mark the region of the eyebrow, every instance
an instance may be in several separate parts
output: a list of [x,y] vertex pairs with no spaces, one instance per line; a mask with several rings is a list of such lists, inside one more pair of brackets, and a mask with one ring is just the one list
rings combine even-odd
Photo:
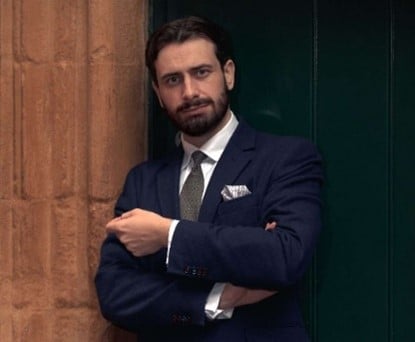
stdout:
[[161,75],[161,80],[163,80],[163,81],[171,77],[175,76],[179,76],[181,74],[178,72],[171,72],[173,73],[168,73],[162,76]]
[[209,64],[203,64],[190,68],[190,71],[196,71],[203,68],[213,69],[213,65]]
[[[190,68],[189,71],[192,72],[196,71],[203,68],[213,69],[214,66],[210,64],[208,64],[204,63],[206,64],[201,64]],[[178,72],[174,72],[168,73],[166,74],[161,76],[161,80],[164,80],[170,77],[174,76],[178,76],[183,73],[176,71]]]

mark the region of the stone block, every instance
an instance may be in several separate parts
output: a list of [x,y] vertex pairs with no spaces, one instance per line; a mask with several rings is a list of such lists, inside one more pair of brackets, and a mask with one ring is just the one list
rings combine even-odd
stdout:
[[86,67],[60,62],[53,67],[51,71],[51,81],[50,106],[53,113],[51,120],[51,133],[52,149],[51,153],[52,163],[53,191],[54,197],[64,198],[77,194],[82,195],[86,193],[87,171],[87,131],[85,123],[85,117],[88,111],[87,107],[86,88],[87,79],[86,74]]
[[80,0],[72,0],[70,1],[61,0],[57,1],[53,1],[53,10],[55,15],[54,30],[54,60],[57,62],[62,62],[64,61],[78,64],[81,63],[85,63],[87,54],[86,50],[87,46],[87,35],[84,33],[87,32],[87,21],[88,5],[86,1]]
[[13,230],[12,239],[13,271],[12,282],[13,280],[12,300],[13,306],[17,309],[33,307],[41,308],[48,304],[50,299],[50,264],[49,260],[50,250],[50,221],[51,213],[50,204],[46,201],[40,202],[20,201],[13,204]]
[[146,129],[144,115],[140,115],[136,110],[143,99],[134,93],[144,88],[139,80],[138,75],[132,67],[99,64],[91,66],[90,101],[90,142],[89,147],[90,165],[89,170],[91,178],[94,174],[94,182],[90,183],[89,193],[93,198],[101,200],[113,200],[119,193],[125,178],[126,174],[131,167],[143,158],[145,146],[144,139]]
[[95,64],[109,63],[112,64],[114,59],[114,40],[116,39],[114,29],[114,16],[113,7],[115,3],[114,1],[107,1],[91,0],[89,3],[88,20],[89,28],[88,26],[89,42],[89,50],[90,52],[88,58],[90,63]]
[[64,200],[55,201],[52,212],[51,250],[50,259],[52,275],[53,291],[53,299],[55,307],[79,307],[87,304],[90,300],[90,280],[88,276],[88,236],[87,232],[88,222],[88,208],[86,199],[73,198]]
[[11,279],[12,273],[13,256],[12,251],[13,242],[12,237],[13,228],[12,221],[12,205],[11,201],[0,200],[0,266],[0,299],[4,293],[2,290],[5,281]]
[[51,108],[50,68],[46,65],[38,65],[28,64],[22,66],[22,141],[23,193],[26,198],[40,198],[51,197],[53,192],[52,161],[52,154],[53,142],[52,137],[54,112]]
[[[12,198],[14,190],[14,174],[13,176],[14,168],[14,130],[13,113],[11,109],[12,105],[12,97],[7,96],[8,91],[1,80],[3,77],[3,73],[0,76],[0,149],[0,199],[8,199]],[[5,90],[3,94],[3,89]]]
[[131,167],[131,161],[136,162],[142,161],[146,157],[147,145],[147,110],[146,101],[143,95],[145,88],[145,82],[144,71],[142,67],[134,66],[116,65],[116,77],[115,79],[116,89],[123,89],[117,93],[117,107],[116,126],[114,132],[118,150],[116,157],[120,167],[120,172],[119,176],[123,182],[126,168]]
[[13,55],[12,40],[13,36],[12,23],[12,2],[8,0],[0,2],[0,53],[1,57],[0,68],[0,149],[0,199],[4,199],[11,198],[13,194],[13,188],[14,184],[13,173],[14,148],[15,144],[14,137],[14,117],[13,112],[14,106],[13,87],[14,89],[13,78]]
[[61,63],[51,68],[46,66],[26,65],[22,67],[23,90],[22,97],[23,172],[23,193],[26,198],[67,197],[86,188],[87,166],[87,130],[85,125],[87,112],[86,85],[86,67],[75,66],[70,64]]
[[92,310],[88,308],[78,308],[76,309],[62,309],[56,310],[52,323],[53,327],[52,336],[52,341],[68,342],[77,341],[99,342],[106,341],[115,341],[106,339],[106,331],[109,324],[101,317],[96,310]]
[[23,188],[23,157],[22,153],[23,147],[22,120],[22,111],[23,75],[22,69],[20,63],[14,63],[13,70],[13,79],[14,87],[13,100],[14,104],[13,119],[13,142],[12,142],[14,150],[13,161],[13,166],[14,170],[13,174],[14,178],[14,187],[13,194],[18,198],[22,198]]
[[[12,299],[13,292],[12,291],[12,285],[13,285],[12,281],[10,277],[1,276],[0,279],[0,312],[1,314],[6,313],[11,311]],[[2,336],[0,333],[0,337]]]
[[90,97],[89,156],[89,174],[93,177],[94,181],[89,184],[89,194],[94,198],[102,200],[107,200],[115,197],[119,188],[116,183],[115,172],[118,167],[116,161],[118,157],[117,150],[117,141],[115,140],[117,127],[117,115],[122,114],[117,112],[117,92],[115,82],[115,67],[108,64],[95,64],[90,66],[90,87],[89,89]]
[[17,278],[13,280],[12,297],[11,295],[12,306],[12,310],[14,313],[19,312],[27,312],[33,310],[42,310],[50,307],[52,288],[52,284],[49,277],[41,277],[37,275],[30,276],[32,277]]
[[7,342],[9,341],[13,341],[13,340],[12,317],[8,309],[3,306],[1,306],[0,313],[0,337],[3,339],[1,340]]
[[51,324],[50,320],[51,316],[51,313],[47,311],[43,311],[41,312],[29,312],[21,313],[15,318],[14,323],[15,328],[13,333],[14,335],[11,341],[30,342],[38,342],[51,341]]
[[[134,65],[143,64],[143,51],[142,47],[145,46],[145,35],[142,34],[142,27],[145,27],[146,19],[142,14],[146,9],[145,1],[127,0],[121,2],[114,2],[113,7],[114,33],[116,39],[114,39],[114,59],[117,64],[128,65]],[[124,15],[127,13],[129,14],[128,16]]]
[[17,1],[16,3],[17,23],[20,27],[21,36],[19,41],[20,45],[19,49],[20,53],[19,58],[22,61],[30,61],[36,63],[43,63],[53,60],[54,46],[53,42],[55,29],[51,29],[51,23],[55,23],[55,14],[53,6],[54,1],[36,0],[29,1]]
[[0,40],[1,42],[0,49],[2,53],[2,60],[8,60],[12,58],[13,53],[13,49],[12,45],[14,28],[13,17],[13,0],[2,0],[0,4],[0,24],[1,22],[0,31]]
[[22,279],[26,280],[38,278],[43,278],[48,275],[49,268],[50,236],[51,206],[49,202],[45,201],[34,202],[26,201],[22,201],[14,203],[13,210],[13,233],[12,237],[13,241],[13,274],[14,280]]
[[97,267],[99,258],[100,250],[101,245],[106,236],[105,227],[108,221],[114,217],[113,212],[114,202],[101,203],[99,202],[95,202],[90,204],[89,209],[89,230],[88,234],[89,240],[88,239],[89,244],[88,251],[89,255],[88,259],[91,276],[95,274]]

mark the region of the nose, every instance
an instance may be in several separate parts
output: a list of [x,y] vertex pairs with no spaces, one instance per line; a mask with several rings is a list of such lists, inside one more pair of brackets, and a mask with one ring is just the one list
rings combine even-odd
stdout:
[[197,84],[196,83],[190,76],[186,76],[184,79],[183,84],[183,98],[186,100],[191,99],[198,96]]

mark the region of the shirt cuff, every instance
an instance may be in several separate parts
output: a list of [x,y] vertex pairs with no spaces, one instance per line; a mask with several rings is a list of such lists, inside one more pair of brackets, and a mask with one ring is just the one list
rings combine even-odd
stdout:
[[170,250],[173,237],[173,235],[177,226],[177,225],[179,222],[179,220],[172,220],[171,224],[169,228],[168,241],[166,259],[166,265],[168,265],[169,259]]
[[207,299],[205,307],[205,313],[208,319],[212,320],[219,319],[230,319],[233,314],[233,308],[225,310],[219,309],[218,308],[221,296],[225,286],[225,283],[216,283],[213,287]]

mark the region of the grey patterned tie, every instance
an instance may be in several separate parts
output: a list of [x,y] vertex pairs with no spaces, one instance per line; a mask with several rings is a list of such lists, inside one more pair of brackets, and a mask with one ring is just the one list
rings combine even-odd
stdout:
[[204,188],[204,180],[201,165],[203,161],[207,156],[203,152],[199,151],[195,151],[191,157],[193,161],[193,167],[184,184],[182,190],[180,194],[180,205],[181,215],[182,219],[186,219],[196,221],[198,217],[199,211],[201,204],[201,200]]

